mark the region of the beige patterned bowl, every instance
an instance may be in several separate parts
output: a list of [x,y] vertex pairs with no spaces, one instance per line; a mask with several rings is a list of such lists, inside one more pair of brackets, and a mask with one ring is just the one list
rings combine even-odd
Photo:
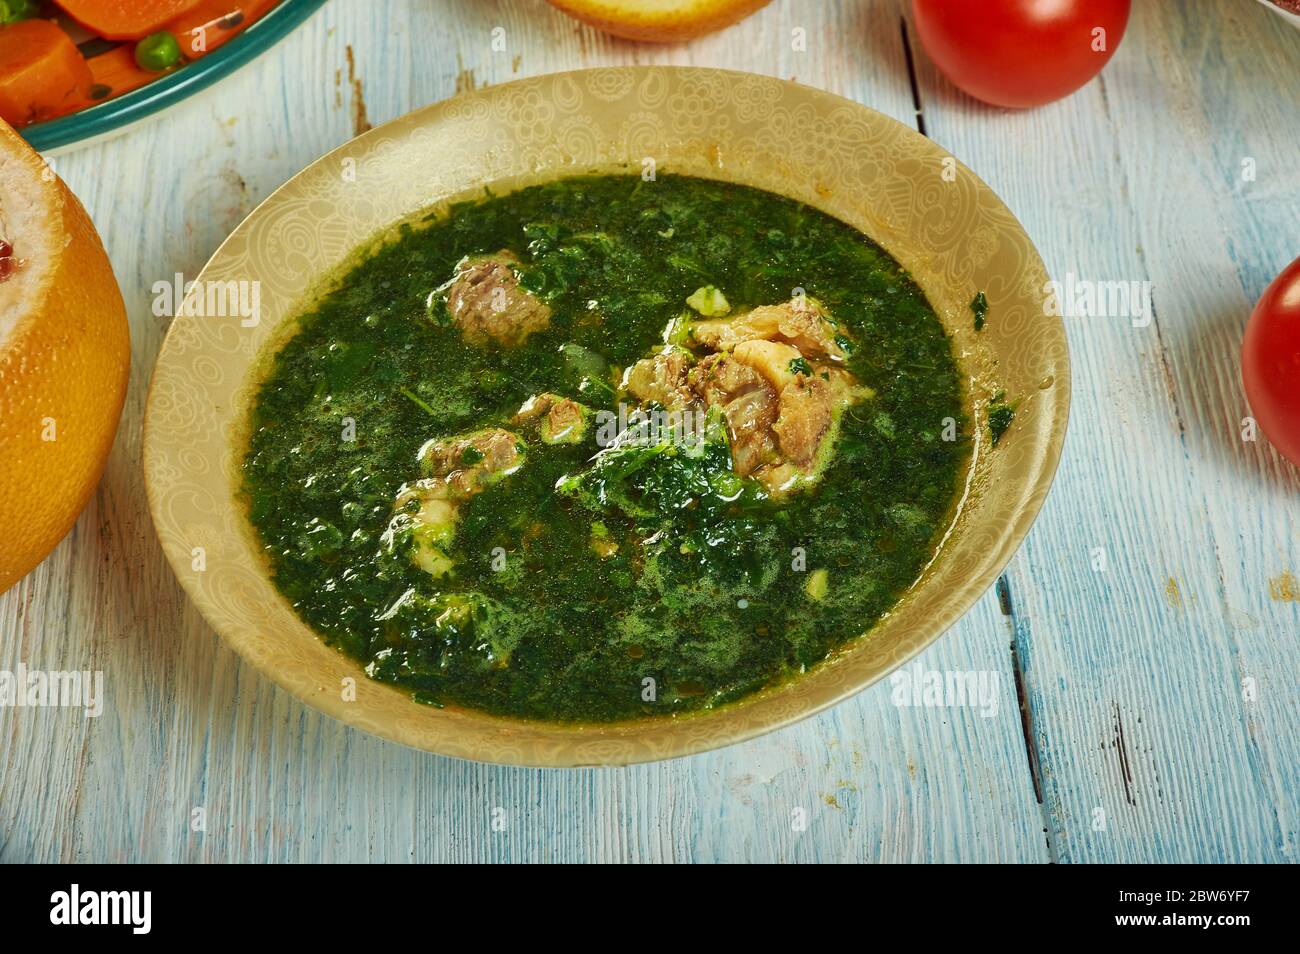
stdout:
[[[753,737],[818,712],[868,686],[934,641],[989,587],[1022,540],[1048,491],[1065,434],[1069,393],[1068,349],[1060,318],[1044,316],[1045,270],[1028,237],[992,190],[930,140],[884,115],[825,92],[768,77],[708,69],[648,67],[577,71],[518,81],[437,103],[375,129],[320,158],[276,191],[233,232],[198,277],[197,294],[235,282],[259,282],[259,319],[181,314],[172,325],[159,357],[148,398],[144,461],[152,515],[165,552],[180,580],[211,625],[250,663],[299,699],[360,729],[431,752],[492,762],[549,766],[630,763],[690,754]],[[918,583],[871,633],[800,679],[715,711],[681,717],[581,727],[528,722],[416,704],[401,690],[367,680],[359,664],[321,643],[275,590],[236,493],[247,405],[256,377],[257,357],[294,327],[290,320],[314,287],[358,246],[401,219],[491,183],[495,190],[590,170],[649,167],[743,183],[803,200],[863,230],[909,268],[950,330],[968,376],[968,408],[980,426],[974,462],[955,524]],[[990,452],[984,408],[998,386],[1020,401],[1015,422],[1000,446]],[[990,301],[988,327],[975,334],[968,305],[976,289]]]

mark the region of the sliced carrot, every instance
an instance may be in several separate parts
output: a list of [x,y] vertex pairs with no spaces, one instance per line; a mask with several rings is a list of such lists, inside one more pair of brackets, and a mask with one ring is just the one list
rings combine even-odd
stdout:
[[[123,44],[90,59],[89,63],[100,100],[123,94],[157,79],[161,74],[143,69],[136,63],[133,44]],[[88,102],[82,105],[94,105]]]
[[[196,59],[226,43],[277,4],[280,0],[200,0],[195,7],[164,27],[176,36],[186,61]],[[140,68],[134,59],[134,44],[123,44],[93,57],[89,61],[97,96],[75,104],[75,108],[84,108],[139,88],[159,78],[160,74]]]
[[61,114],[85,98],[92,83],[91,70],[70,37],[50,20],[33,19],[0,26],[0,117],[15,127]]
[[115,40],[136,40],[160,30],[168,23],[197,6],[200,0],[54,0],[57,4],[86,29],[104,38]]
[[[276,6],[281,0],[197,0],[194,4],[180,16],[161,26],[176,35],[185,61],[198,59],[229,41]],[[35,118],[46,119],[83,109],[142,87],[159,78],[161,74],[140,68],[134,59],[134,43],[125,43],[92,57],[88,62],[92,80],[56,107],[43,111]]]
[[277,4],[280,0],[198,0],[197,4],[180,16],[166,24],[166,28],[176,36],[184,58],[195,59],[213,50],[247,27]]

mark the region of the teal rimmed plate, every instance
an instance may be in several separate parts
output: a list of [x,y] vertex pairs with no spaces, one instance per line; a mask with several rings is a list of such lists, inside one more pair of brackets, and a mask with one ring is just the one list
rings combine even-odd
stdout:
[[19,131],[38,152],[47,153],[119,134],[132,125],[153,116],[225,78],[277,43],[323,5],[326,0],[284,0],[222,46],[199,59],[142,87],[68,115],[26,126]]

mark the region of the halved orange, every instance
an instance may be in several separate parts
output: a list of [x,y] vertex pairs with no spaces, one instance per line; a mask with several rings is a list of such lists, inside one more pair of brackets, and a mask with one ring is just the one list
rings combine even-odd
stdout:
[[767,4],[770,0],[548,0],[553,6],[605,32],[628,39],[655,42],[680,42],[729,26]]
[[126,390],[129,367],[129,338],[123,300],[101,241],[83,207],[40,157],[6,124],[0,121],[0,593],[8,589],[48,554],[69,530],[97,485],[115,434]]

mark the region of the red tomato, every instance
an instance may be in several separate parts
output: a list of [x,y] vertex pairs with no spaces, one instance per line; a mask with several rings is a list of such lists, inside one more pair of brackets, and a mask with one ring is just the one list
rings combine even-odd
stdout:
[[942,72],[970,95],[995,105],[1018,108],[1040,105],[1066,96],[1085,84],[1103,68],[1120,42],[1129,19],[1131,0],[913,0],[913,22],[927,53]]
[[1247,327],[1242,348],[1242,372],[1248,399],[1257,423],[1276,448],[1293,463],[1300,465],[1300,258],[1297,258],[1268,286],[1254,309]]

